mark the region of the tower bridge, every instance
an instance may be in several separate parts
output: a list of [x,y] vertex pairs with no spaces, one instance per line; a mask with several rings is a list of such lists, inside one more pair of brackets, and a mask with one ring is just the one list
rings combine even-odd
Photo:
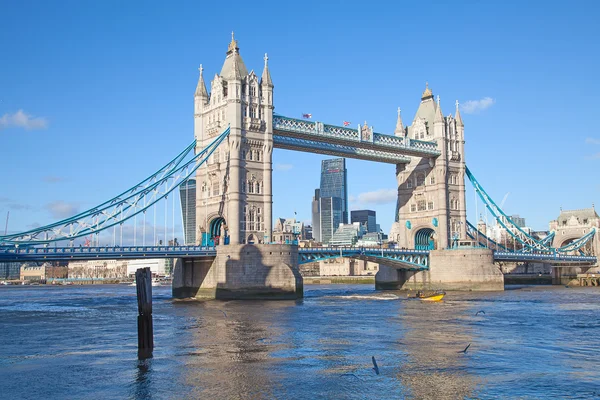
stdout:
[[[186,149],[153,175],[105,203],[70,218],[25,232],[0,236],[0,260],[36,260],[61,259],[178,257],[173,288],[174,296],[245,297],[298,297],[302,295],[302,280],[298,272],[298,264],[332,257],[354,257],[380,262],[376,281],[379,288],[424,287],[429,286],[463,289],[503,290],[503,277],[493,261],[521,261],[542,260],[550,263],[588,266],[597,264],[595,255],[600,251],[599,237],[595,234],[600,222],[585,221],[586,228],[556,235],[556,239],[539,240],[523,231],[494,202],[466,166],[464,124],[456,101],[454,115],[444,115],[440,101],[427,85],[420,98],[419,106],[410,125],[405,125],[399,109],[394,133],[390,134],[376,132],[365,123],[353,128],[287,117],[274,113],[274,86],[266,53],[261,76],[247,70],[233,34],[220,73],[214,75],[207,88],[202,65],[194,96],[194,140]],[[272,245],[272,153],[275,148],[285,149],[395,164],[398,193],[394,223],[389,236],[400,249],[299,249],[294,245]],[[186,246],[157,246],[157,208],[164,203],[164,237],[166,243],[170,201],[174,208],[174,190],[188,186],[190,179],[195,179],[194,226],[184,220],[185,232],[195,231],[196,244],[186,242]],[[467,220],[465,188],[468,178],[489,212],[521,244],[522,252],[512,252],[488,238]],[[123,243],[123,224],[133,222],[134,233],[143,218],[143,242],[146,237],[146,219],[152,211],[154,220],[153,245],[134,243]],[[97,237],[102,231],[112,237],[113,246],[82,248],[72,247],[76,238]],[[563,231],[574,222],[568,216],[559,220]],[[58,248],[42,247],[58,243]],[[186,208],[191,203],[186,193]],[[213,241],[217,247],[206,246]]]

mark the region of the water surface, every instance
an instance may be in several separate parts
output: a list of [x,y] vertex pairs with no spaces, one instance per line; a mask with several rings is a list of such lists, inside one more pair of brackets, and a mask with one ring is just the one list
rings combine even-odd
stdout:
[[[332,398],[355,399],[412,398],[416,399],[499,398],[592,398],[600,395],[600,320],[600,288],[526,287],[494,293],[449,293],[443,303],[427,303],[407,299],[404,292],[379,292],[369,285],[305,285],[305,298],[300,301],[172,301],[169,287],[154,287],[155,358],[142,362],[137,361],[136,301],[135,288],[118,284],[75,287],[0,287],[0,398],[21,399],[173,398],[182,399],[311,399]],[[380,374],[374,372],[371,357],[375,356]],[[467,354],[457,353],[471,343]],[[475,315],[481,309],[486,314]]]

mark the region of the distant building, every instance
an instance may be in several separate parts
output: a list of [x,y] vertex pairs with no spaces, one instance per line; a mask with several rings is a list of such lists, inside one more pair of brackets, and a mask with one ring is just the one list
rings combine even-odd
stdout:
[[315,194],[312,201],[311,213],[312,221],[313,233],[313,237],[317,242],[321,242],[321,225],[320,221],[321,217],[320,212],[320,189],[315,189]]
[[[560,214],[557,219],[550,222],[549,226],[550,230],[555,232],[555,236],[553,240],[552,246],[558,248],[577,240],[587,234],[594,228],[598,233],[600,229],[600,219],[594,207],[590,208],[575,210],[561,210]],[[594,237],[586,243],[582,250],[587,254],[600,255],[600,235],[596,233]]]
[[132,261],[122,260],[89,260],[87,261],[72,261],[68,263],[68,277],[71,279],[120,279],[127,278],[127,274],[128,264]]
[[189,245],[194,245],[196,242],[196,183],[195,179],[189,179],[182,183],[179,188],[180,192],[182,215],[182,221],[184,229],[184,244]]
[[302,236],[302,240],[313,240],[313,229],[311,225],[305,225],[304,228]]
[[15,280],[20,279],[20,271],[22,263],[18,262],[5,262],[0,264],[0,279],[7,280]]
[[347,183],[347,173],[344,158],[322,160],[320,187],[320,198],[341,198],[342,216],[342,223],[347,224],[348,222],[348,206]]
[[513,222],[515,224],[519,227],[524,228],[522,227],[526,227],[526,223],[525,218],[523,218],[518,215],[513,215],[509,217]]
[[46,268],[47,264],[43,263],[42,265],[30,264],[23,264],[20,269],[20,280],[25,281],[42,281],[46,279]]
[[283,243],[283,244],[304,239],[302,236],[304,229],[304,225],[302,222],[298,222],[294,219],[288,219],[278,218],[273,229],[273,241],[276,243]]
[[333,237],[329,240],[328,245],[333,246],[354,246],[358,240],[362,237],[365,232],[365,226],[358,222],[351,224],[340,224]]
[[172,271],[172,259],[137,259],[135,260],[129,260],[127,267],[127,276],[135,276],[136,269],[149,267],[153,276],[169,276]]
[[318,237],[313,229],[313,235],[317,241],[321,242],[324,244],[328,244],[338,226],[343,220],[343,216],[342,199],[338,197],[321,197],[318,201],[319,216],[318,220],[319,228]]
[[352,210],[351,213],[351,223],[357,222],[365,226],[367,233],[374,232],[378,232],[376,221],[376,212],[372,210]]

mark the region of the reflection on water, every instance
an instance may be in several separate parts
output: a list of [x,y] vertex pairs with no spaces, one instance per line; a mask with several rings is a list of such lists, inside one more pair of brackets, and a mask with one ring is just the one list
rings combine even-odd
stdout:
[[[349,399],[412,398],[590,398],[600,393],[600,375],[597,358],[600,323],[598,319],[600,292],[597,288],[528,287],[496,293],[448,293],[443,303],[426,303],[411,299],[401,292],[376,292],[368,285],[305,286],[305,299],[298,301],[171,301],[169,287],[156,287],[154,300],[155,358],[137,361],[135,288],[124,286],[62,287],[0,287],[0,398],[205,398],[232,399],[345,398]],[[376,358],[380,374],[374,372],[371,356]],[[466,354],[458,352],[471,344]]]

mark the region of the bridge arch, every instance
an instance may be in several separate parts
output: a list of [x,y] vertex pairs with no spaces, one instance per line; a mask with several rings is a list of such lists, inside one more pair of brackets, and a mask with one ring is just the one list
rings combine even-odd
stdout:
[[209,233],[210,237],[215,243],[215,245],[220,244],[229,244],[227,227],[225,219],[221,216],[217,216],[210,221],[209,228]]
[[417,229],[414,237],[415,249],[418,250],[435,250],[437,246],[437,242],[435,236],[435,230],[431,228],[426,227],[424,228]]

